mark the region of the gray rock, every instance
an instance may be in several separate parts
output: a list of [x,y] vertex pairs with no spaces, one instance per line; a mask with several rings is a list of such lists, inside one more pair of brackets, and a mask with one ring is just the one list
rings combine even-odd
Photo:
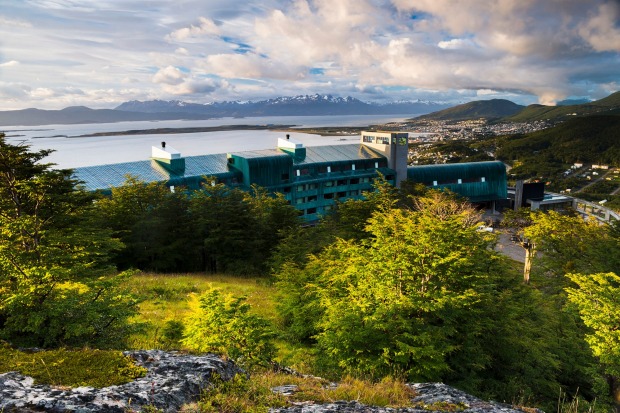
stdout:
[[[290,407],[271,409],[269,413],[427,413],[431,411],[453,411],[465,413],[524,413],[520,410],[507,405],[492,402],[487,402],[456,389],[441,383],[425,383],[421,384],[409,384],[418,394],[413,400],[416,408],[403,408],[397,409],[368,406],[355,402],[346,402],[342,401],[326,404],[318,404],[300,403]],[[448,410],[446,404],[453,405],[454,410]]]
[[196,400],[202,389],[206,387],[213,374],[218,374],[223,380],[228,380],[242,371],[230,361],[224,361],[215,355],[195,356],[152,350],[150,351],[132,351],[124,353],[135,359],[137,364],[148,369],[146,376],[128,384],[103,388],[81,387],[65,390],[58,389],[47,385],[33,385],[33,379],[14,372],[0,374],[0,412],[30,412],[115,413],[125,413],[129,411],[138,411],[149,405],[165,412],[176,412],[182,405]]

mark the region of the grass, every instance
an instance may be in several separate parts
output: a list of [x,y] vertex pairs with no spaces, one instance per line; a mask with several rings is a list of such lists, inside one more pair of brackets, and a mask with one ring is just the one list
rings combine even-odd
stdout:
[[[199,402],[186,406],[183,412],[198,412],[202,413],[211,412],[222,412],[226,413],[267,412],[270,407],[281,407],[293,402],[305,402],[328,403],[338,401],[355,401],[368,405],[398,408],[413,407],[412,399],[415,395],[414,391],[401,380],[385,379],[378,383],[372,383],[367,381],[346,377],[337,386],[319,378],[294,376],[277,373],[269,372],[256,375],[249,379],[239,375],[229,382],[215,381],[213,385],[204,392]],[[273,393],[271,388],[284,385],[294,385],[298,388],[291,397]]]
[[128,383],[146,374],[146,369],[134,365],[132,360],[124,355],[119,351],[112,351],[89,349],[73,350],[59,349],[31,352],[17,350],[5,345],[0,345],[0,372],[17,371],[22,374],[33,377],[38,384],[46,384],[61,386],[77,387],[81,386],[104,387]]
[[166,349],[179,348],[179,343],[165,333],[174,322],[182,321],[191,311],[190,301],[194,299],[211,286],[236,296],[246,296],[253,312],[271,321],[276,320],[275,302],[273,298],[274,288],[268,285],[264,278],[246,278],[222,275],[188,274],[163,274],[139,273],[129,278],[126,285],[132,293],[136,295],[142,301],[140,305],[140,314],[135,321],[143,324],[143,328],[130,338],[130,347],[135,349],[156,348]]

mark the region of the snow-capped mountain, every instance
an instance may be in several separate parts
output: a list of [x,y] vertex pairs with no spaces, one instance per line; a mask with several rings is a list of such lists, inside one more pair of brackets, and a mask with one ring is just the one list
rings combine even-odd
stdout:
[[281,97],[258,101],[234,101],[212,102],[204,104],[188,103],[177,101],[164,101],[158,100],[141,102],[137,101],[126,102],[115,108],[115,110],[145,113],[181,113],[219,117],[281,116],[328,115],[383,114],[403,114],[426,113],[444,108],[449,105],[430,102],[414,101],[406,102],[402,101],[382,104],[365,102],[349,96],[345,97],[315,94]]

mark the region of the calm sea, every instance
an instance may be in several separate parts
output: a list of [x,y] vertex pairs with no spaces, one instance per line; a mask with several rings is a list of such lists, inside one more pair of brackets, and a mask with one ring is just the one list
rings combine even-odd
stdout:
[[[145,160],[150,157],[151,146],[158,146],[161,141],[166,141],[167,145],[187,156],[275,148],[278,137],[283,137],[284,133],[265,130],[206,132],[178,134],[124,135],[100,137],[75,137],[81,135],[99,132],[112,132],[142,129],[204,127],[228,125],[295,125],[299,127],[340,126],[365,126],[399,121],[416,116],[414,113],[404,115],[385,115],[315,116],[295,117],[291,116],[242,118],[227,118],[197,121],[183,121],[129,122],[70,125],[48,125],[32,127],[9,126],[1,128],[10,143],[24,143],[30,145],[32,150],[51,149],[55,151],[46,160],[62,168],[67,168]],[[356,143],[360,137],[322,136],[300,133],[291,133],[291,138],[298,140],[307,146],[313,146]]]

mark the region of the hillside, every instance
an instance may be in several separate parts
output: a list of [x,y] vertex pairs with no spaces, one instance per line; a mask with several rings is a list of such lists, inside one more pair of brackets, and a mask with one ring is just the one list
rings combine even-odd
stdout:
[[489,100],[475,101],[417,117],[416,120],[449,120],[453,121],[483,118],[489,120],[501,118],[513,115],[524,109],[524,106],[516,104],[508,100],[502,99],[493,99]]
[[537,176],[547,175],[554,169],[561,170],[574,162],[593,163],[620,165],[620,116],[590,116],[586,117],[577,117],[567,121],[555,127],[528,134],[503,137],[497,141],[497,158],[509,162],[519,160],[519,165],[514,172],[526,175]]
[[506,117],[502,120],[512,122],[529,122],[539,120],[561,121],[580,116],[587,116],[597,114],[603,115],[604,114],[617,113],[620,109],[620,92],[616,92],[607,97],[593,102],[575,105],[558,106],[530,105],[514,115]]

